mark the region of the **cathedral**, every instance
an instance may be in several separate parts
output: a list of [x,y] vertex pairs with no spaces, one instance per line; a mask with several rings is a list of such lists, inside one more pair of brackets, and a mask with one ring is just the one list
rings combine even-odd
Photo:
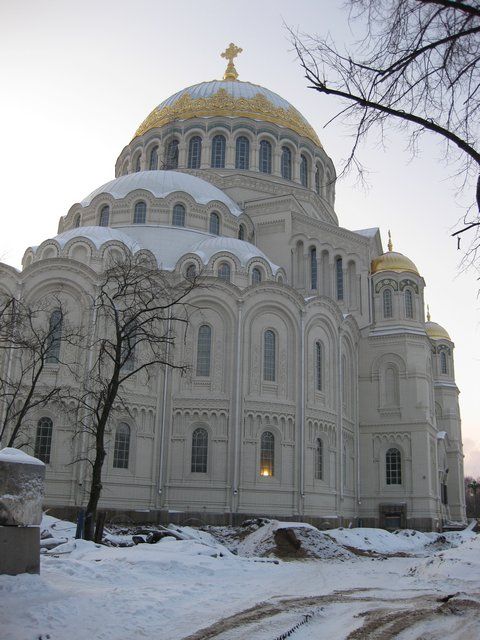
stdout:
[[[100,507],[121,517],[180,522],[237,523],[253,515],[305,521],[324,527],[345,525],[396,528],[437,529],[465,520],[462,442],[452,340],[447,331],[425,315],[424,280],[415,261],[394,249],[390,238],[385,252],[378,228],[351,230],[341,227],[335,212],[335,168],[310,123],[286,100],[267,88],[239,79],[233,59],[242,51],[232,43],[222,55],[228,63],[222,80],[204,81],[179,91],[154,108],[116,159],[115,178],[92,191],[59,219],[58,234],[25,251],[21,272],[1,263],[0,293],[26,298],[61,296],[89,331],[96,332],[90,305],[95,283],[111,253],[153,255],[161,271],[183,275],[202,273],[210,284],[191,293],[199,312],[192,314],[185,339],[175,342],[175,359],[188,365],[187,376],[169,367],[148,379],[129,380],[128,409],[118,408],[110,425]],[[58,511],[83,507],[88,499],[88,464],[70,464],[78,443],[61,409],[54,404],[35,409],[29,416],[33,453],[47,464],[46,506]],[[53,357],[43,373],[45,385],[54,384],[60,369]],[[7,354],[1,366],[10,367]]]

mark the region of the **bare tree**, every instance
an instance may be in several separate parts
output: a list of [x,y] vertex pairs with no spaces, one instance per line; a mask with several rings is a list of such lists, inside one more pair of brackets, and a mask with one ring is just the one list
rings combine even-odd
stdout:
[[91,450],[84,450],[82,455],[91,465],[89,497],[85,517],[85,538],[94,539],[98,505],[102,491],[102,470],[105,461],[110,419],[114,416],[117,410],[128,411],[129,384],[149,376],[167,367],[185,369],[183,365],[174,363],[173,348],[179,326],[187,326],[189,315],[188,293],[200,285],[200,278],[195,276],[184,279],[161,271],[147,259],[130,257],[114,264],[105,270],[94,303],[96,318],[95,334],[89,347],[92,353],[85,390],[79,400],[79,406],[82,410],[81,424],[83,431],[90,438]]
[[6,446],[22,447],[29,443],[26,425],[29,417],[34,409],[45,406],[53,402],[63,402],[69,393],[67,387],[59,383],[51,384],[50,380],[46,383],[44,377],[46,369],[51,365],[57,368],[61,367],[72,372],[75,358],[71,354],[69,347],[79,345],[81,338],[79,328],[69,322],[67,310],[60,300],[55,297],[43,300],[35,304],[29,304],[10,296],[4,296],[0,301],[0,443],[7,437]]
[[363,30],[358,42],[349,50],[341,51],[329,36],[324,37],[289,31],[310,87],[322,94],[336,97],[339,101],[338,113],[330,121],[340,118],[354,129],[353,147],[342,171],[355,168],[362,177],[363,167],[358,155],[359,143],[375,129],[384,137],[387,126],[397,125],[408,137],[411,150],[414,155],[421,137],[427,130],[440,137],[445,142],[445,158],[461,182],[461,188],[476,182],[475,204],[465,214],[463,227],[452,235],[458,235],[470,229],[475,229],[470,255],[474,261],[480,248],[480,154],[478,147],[480,116],[480,0],[348,0],[351,24]]

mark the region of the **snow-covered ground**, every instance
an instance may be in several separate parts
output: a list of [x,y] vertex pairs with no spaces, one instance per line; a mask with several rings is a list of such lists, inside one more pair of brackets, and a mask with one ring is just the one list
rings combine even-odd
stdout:
[[[271,554],[272,541],[277,531],[292,527],[292,523],[269,522],[249,527],[239,538],[224,528],[201,531],[189,528],[175,529],[175,537],[166,537],[157,543],[125,547],[110,547],[73,539],[74,525],[46,517],[42,524],[45,538],[41,575],[0,576],[0,637],[5,640],[136,640],[142,638],[169,640],[213,638],[220,640],[250,639],[277,640],[290,630],[290,639],[398,638],[402,640],[443,638],[469,640],[480,639],[480,537],[470,531],[444,535],[406,531],[393,534],[377,529],[343,529],[321,532],[308,525],[294,525],[293,533],[315,558],[286,560],[254,557],[253,553]],[[131,540],[131,535],[111,535],[111,541],[122,544]],[[446,596],[454,596],[446,602],[438,601]],[[369,554],[356,555],[356,549]]]

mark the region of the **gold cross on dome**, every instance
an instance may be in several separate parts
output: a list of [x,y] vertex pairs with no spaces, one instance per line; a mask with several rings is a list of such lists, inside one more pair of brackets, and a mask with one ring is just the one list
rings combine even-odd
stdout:
[[233,63],[233,59],[239,55],[243,50],[243,49],[237,46],[233,43],[230,43],[229,45],[223,53],[222,52],[220,56],[228,60],[228,64],[225,72],[223,78],[225,80],[237,80],[238,74]]

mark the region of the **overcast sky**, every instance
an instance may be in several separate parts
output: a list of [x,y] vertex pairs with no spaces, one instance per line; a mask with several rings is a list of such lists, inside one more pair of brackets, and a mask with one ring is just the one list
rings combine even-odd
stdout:
[[[244,49],[236,63],[240,79],[264,85],[290,101],[311,123],[338,169],[349,150],[350,134],[339,122],[322,128],[334,112],[334,103],[308,89],[292,50],[283,24],[320,34],[329,31],[338,43],[353,39],[342,0],[272,0],[233,2],[226,1],[96,0],[15,0],[0,0],[0,72],[2,95],[0,102],[2,211],[0,231],[0,259],[19,268],[24,249],[56,234],[59,217],[94,189],[114,177],[115,159],[153,107],[178,90],[195,83],[222,77],[226,62],[219,56],[231,40]],[[471,199],[471,194],[458,195],[435,137],[423,140],[420,157],[411,160],[404,140],[393,132],[385,147],[372,138],[361,152],[370,171],[368,191],[356,186],[352,177],[338,182],[336,211],[341,225],[353,229],[379,226],[386,246],[387,229],[391,229],[395,249],[413,259],[427,283],[425,294],[434,320],[446,327],[455,342],[456,379],[459,387],[467,472],[480,475],[479,397],[480,381],[480,315],[475,272],[459,273],[460,254],[450,233]]]

